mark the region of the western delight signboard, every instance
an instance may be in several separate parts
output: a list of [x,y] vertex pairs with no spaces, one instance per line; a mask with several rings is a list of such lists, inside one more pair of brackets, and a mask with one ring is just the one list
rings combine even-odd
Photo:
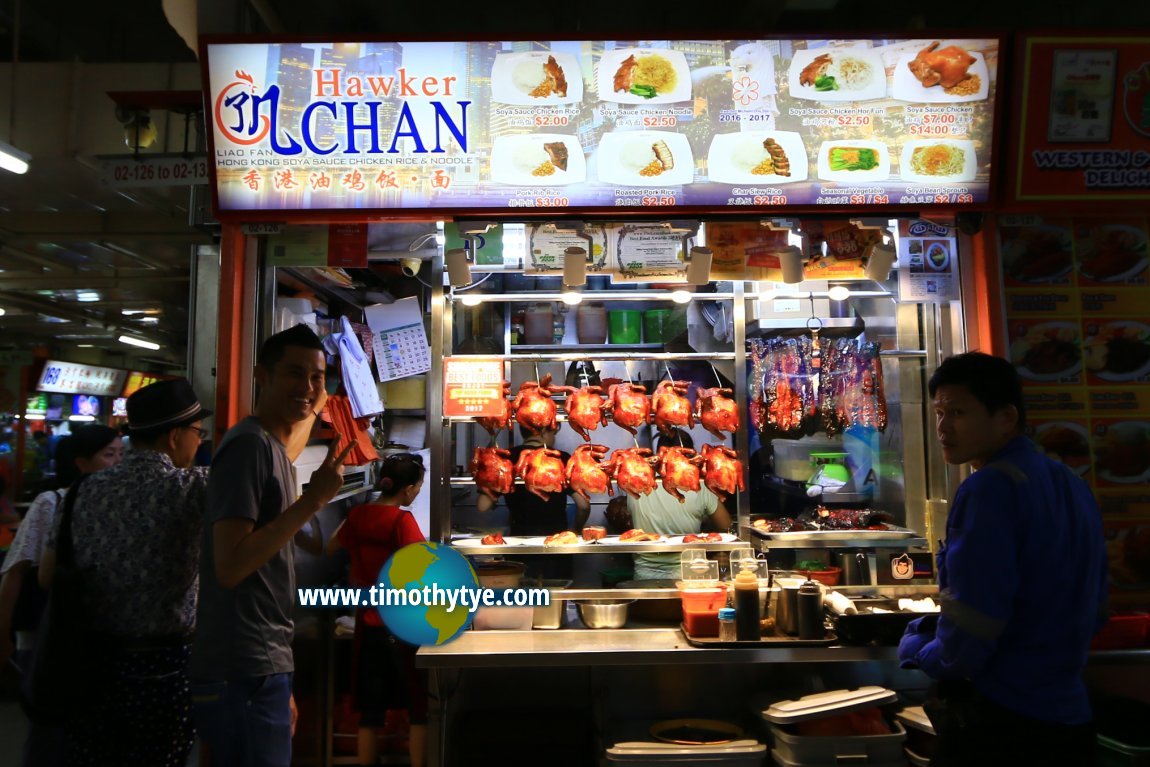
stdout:
[[622,210],[639,207],[734,209],[749,206],[962,206],[988,203],[999,45],[998,39],[921,39],[902,40],[717,40],[491,42],[203,42],[209,92],[211,151],[218,215],[242,220],[298,211],[393,213],[431,209],[464,212],[542,209]]

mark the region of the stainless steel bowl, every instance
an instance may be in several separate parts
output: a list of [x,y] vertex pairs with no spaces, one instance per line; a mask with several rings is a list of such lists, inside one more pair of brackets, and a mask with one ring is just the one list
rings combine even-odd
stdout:
[[626,624],[628,606],[633,600],[597,599],[593,600],[580,600],[576,601],[577,608],[580,619],[589,629],[613,629],[622,627]]

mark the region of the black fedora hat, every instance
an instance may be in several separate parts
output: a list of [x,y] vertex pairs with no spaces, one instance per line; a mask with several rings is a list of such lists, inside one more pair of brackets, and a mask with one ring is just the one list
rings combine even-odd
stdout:
[[203,408],[186,378],[160,381],[140,389],[131,395],[127,400],[128,427],[130,435],[154,432],[189,424],[210,416],[213,412]]

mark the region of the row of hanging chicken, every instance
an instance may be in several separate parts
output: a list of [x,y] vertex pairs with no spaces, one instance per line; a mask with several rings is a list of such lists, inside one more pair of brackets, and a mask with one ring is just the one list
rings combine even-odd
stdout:
[[764,435],[771,438],[797,438],[811,435],[821,430],[833,437],[854,425],[871,426],[882,432],[887,426],[887,404],[885,398],[879,344],[851,338],[820,341],[815,333],[811,336],[751,339],[752,364],[748,390],[751,424]]
[[527,490],[546,500],[554,493],[562,493],[568,489],[589,499],[592,493],[613,495],[612,480],[623,491],[636,498],[650,493],[656,488],[656,475],[661,479],[663,489],[683,503],[682,491],[699,491],[701,482],[724,501],[735,492],[745,490],[742,466],[734,450],[726,446],[704,445],[699,455],[691,448],[662,446],[656,457],[651,449],[642,447],[616,449],[607,457],[608,447],[596,444],[582,444],[564,464],[560,451],[545,447],[523,450],[513,465],[510,450],[497,447],[476,447],[469,467],[478,491],[494,499],[511,492],[516,477],[522,479]]
[[513,419],[525,430],[534,433],[556,429],[558,408],[553,396],[558,393],[566,393],[565,409],[568,423],[585,441],[590,441],[589,432],[607,423],[608,418],[632,434],[641,426],[654,423],[660,431],[670,434],[678,427],[693,427],[696,421],[719,439],[725,439],[724,434],[736,432],[741,421],[731,388],[698,388],[696,403],[693,407],[687,396],[690,381],[661,381],[649,396],[644,385],[619,382],[608,387],[605,398],[602,386],[590,385],[579,388],[553,385],[549,374],[536,381],[524,381],[514,399],[509,399],[511,385],[505,382],[500,416],[476,418],[477,422],[494,436],[500,429],[509,429]]

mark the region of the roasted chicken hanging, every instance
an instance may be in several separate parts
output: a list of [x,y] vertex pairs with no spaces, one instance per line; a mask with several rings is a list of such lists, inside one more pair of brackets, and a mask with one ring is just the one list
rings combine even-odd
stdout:
[[589,500],[590,493],[613,495],[610,476],[604,467],[608,449],[605,445],[586,444],[578,446],[567,463],[566,472],[567,483],[571,490]]
[[474,420],[494,437],[501,430],[510,429],[510,423],[512,416],[512,404],[509,398],[510,392],[510,385],[507,381],[502,384],[503,395],[500,406],[501,412],[499,416],[478,417]]
[[745,486],[742,470],[736,451],[723,446],[705,445],[701,448],[704,461],[703,478],[706,487],[718,496],[721,500],[725,501],[737,491],[742,492]]
[[650,421],[651,403],[644,386],[630,383],[622,383],[609,386],[607,407],[611,410],[612,421],[634,435],[638,427],[645,425]]
[[470,464],[470,470],[479,492],[495,500],[501,495],[510,493],[513,489],[514,475],[514,467],[510,459],[510,451],[497,447],[475,447]]
[[537,434],[544,430],[553,431],[557,429],[557,404],[552,400],[551,375],[547,373],[539,382],[529,381],[522,383],[512,405],[515,420],[527,431]]
[[565,405],[568,422],[573,430],[585,440],[590,441],[588,432],[597,429],[600,424],[605,425],[607,421],[604,398],[601,393],[603,388],[593,385],[577,389],[573,387],[564,387],[568,394]]
[[700,468],[704,461],[702,457],[697,455],[694,449],[682,447],[660,447],[656,462],[656,470],[661,478],[663,488],[681,503],[685,503],[685,498],[680,491],[700,491]]
[[566,468],[561,458],[561,453],[557,450],[546,448],[522,450],[515,467],[515,474],[523,479],[526,489],[544,500],[549,499],[551,493],[562,492],[566,489]]
[[654,412],[654,422],[658,429],[665,434],[673,434],[676,427],[694,427],[694,416],[689,399],[685,396],[690,385],[689,381],[678,381],[666,380],[658,384],[652,397],[652,404]]
[[733,398],[733,390],[729,388],[699,388],[696,403],[696,417],[705,429],[720,439],[725,439],[723,432],[734,433],[739,429],[740,421],[737,404]]
[[610,472],[621,490],[635,498],[648,494],[655,488],[656,478],[652,463],[652,451],[648,448],[628,448],[614,450],[610,460]]

